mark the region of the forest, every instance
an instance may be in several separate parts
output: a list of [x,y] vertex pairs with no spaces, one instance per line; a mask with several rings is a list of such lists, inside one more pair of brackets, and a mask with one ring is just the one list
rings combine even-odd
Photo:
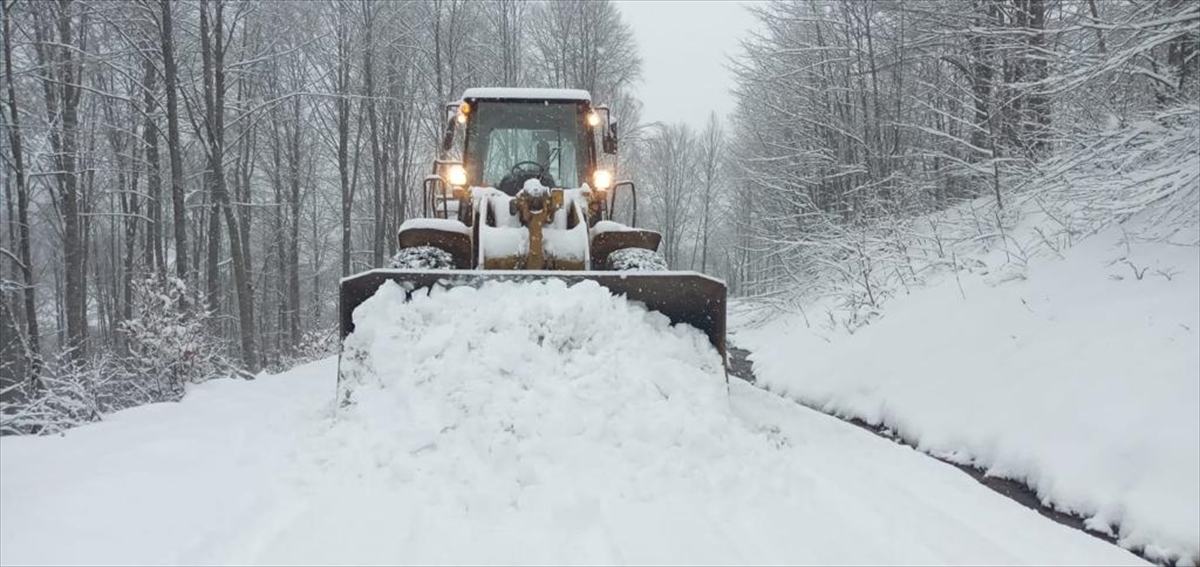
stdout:
[[[120,408],[182,397],[187,383],[282,369],[336,353],[338,279],[383,264],[395,252],[397,227],[421,212],[421,181],[432,169],[443,106],[473,86],[525,86],[585,89],[612,109],[622,143],[617,176],[638,181],[640,224],[663,233],[660,251],[670,266],[721,277],[740,301],[783,307],[831,281],[868,310],[879,302],[880,278],[905,277],[895,258],[905,255],[906,231],[923,215],[984,197],[992,203],[975,221],[979,232],[1003,231],[1008,203],[1026,187],[1059,183],[1134,128],[1195,128],[1200,116],[1200,4],[1187,0],[790,0],[746,4],[757,24],[726,63],[736,76],[734,113],[709,116],[705,126],[642,121],[637,91],[642,75],[639,47],[618,3],[607,0],[238,1],[224,0],[1,0],[3,29],[0,243],[0,386],[5,434],[91,420]],[[1185,172],[1169,194],[1121,193],[1126,213],[1152,201],[1175,200],[1190,220],[1195,212],[1199,172]],[[1115,197],[1095,188],[1071,186],[1069,202],[1089,210],[1112,209]],[[1196,140],[1184,138],[1166,150],[1195,152]]]

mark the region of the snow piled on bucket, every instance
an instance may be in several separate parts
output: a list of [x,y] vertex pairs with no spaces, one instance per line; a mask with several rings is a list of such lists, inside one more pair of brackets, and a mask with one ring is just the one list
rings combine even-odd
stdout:
[[[379,561],[478,563],[599,563],[699,561],[716,558],[737,561],[729,542],[712,541],[711,517],[737,516],[733,509],[770,506],[772,502],[793,502],[799,492],[787,489],[784,474],[767,472],[785,462],[769,458],[779,447],[738,420],[731,412],[721,360],[702,332],[684,325],[672,327],[666,317],[614,296],[592,281],[573,285],[553,280],[529,284],[490,282],[480,288],[462,287],[417,294],[408,302],[401,286],[388,282],[355,311],[356,331],[347,338],[342,365],[351,393],[319,450],[330,455],[317,474],[299,472],[311,480],[323,475],[340,502],[320,512],[324,523],[355,522],[365,502],[356,502],[337,486],[354,471],[363,497],[379,508],[379,499],[393,499],[386,528],[419,533],[399,555],[335,556],[332,560],[369,563]],[[288,562],[302,556],[321,562],[320,550],[296,550],[290,542],[257,560]],[[598,529],[609,514],[623,518],[607,539]],[[763,561],[782,551],[777,548],[757,556]],[[617,550],[608,539],[627,542]]]
[[351,391],[337,427],[395,431],[387,446],[360,452],[418,474],[456,477],[465,475],[494,488],[484,493],[504,497],[521,487],[593,476],[599,486],[616,465],[630,467],[621,490],[640,490],[638,478],[670,469],[675,478],[729,450],[748,454],[768,447],[749,438],[741,448],[724,441],[739,431],[729,414],[721,360],[702,333],[686,325],[671,327],[666,317],[614,296],[592,281],[570,286],[558,280],[528,284],[489,282],[481,288],[463,287],[417,294],[406,304],[404,289],[390,281],[355,311],[356,332],[348,337],[341,368]]

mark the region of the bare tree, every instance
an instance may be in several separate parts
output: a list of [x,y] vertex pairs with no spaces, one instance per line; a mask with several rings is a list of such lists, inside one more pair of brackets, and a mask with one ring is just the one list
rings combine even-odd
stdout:
[[[224,25],[224,0],[202,0],[200,7],[200,26],[201,54],[204,62],[203,77],[204,118],[202,127],[196,123],[197,136],[205,141],[205,151],[216,205],[224,216],[233,262],[243,363],[252,371],[256,371],[259,367],[252,292],[250,288],[249,272],[241,240],[242,236],[227,189],[224,166],[225,152],[225,57],[230,43]],[[209,3],[213,5],[211,32],[209,20]]]
[[174,52],[174,39],[171,4],[171,0],[160,0],[161,17],[160,22],[160,37],[164,74],[168,128],[168,149],[171,172],[171,187],[176,275],[182,280],[187,281],[189,266],[188,259],[186,214],[185,210],[184,177],[179,127],[178,82],[177,64]]
[[519,86],[523,84],[524,73],[523,60],[525,55],[523,51],[523,39],[528,28],[527,21],[530,4],[524,0],[498,0],[484,4],[483,8],[487,13],[487,18],[494,26],[492,33],[496,39],[497,44],[493,46],[491,53],[494,63],[491,67],[494,72],[492,82],[498,86]]
[[0,8],[3,12],[3,41],[7,102],[9,109],[9,147],[12,157],[12,165],[15,176],[17,196],[17,245],[19,258],[18,262],[24,288],[22,293],[28,352],[24,354],[30,366],[29,375],[31,380],[36,380],[40,363],[40,341],[36,305],[36,290],[32,266],[29,215],[29,188],[24,159],[24,153],[21,136],[20,115],[14,82],[11,9],[15,1],[0,0]]
[[689,228],[694,227],[694,217],[697,150],[695,137],[691,129],[685,124],[669,124],[656,123],[651,126],[651,132],[644,143],[645,161],[639,167],[652,224],[661,232],[663,239],[659,250],[669,266],[677,266],[682,259],[683,247]]
[[39,66],[44,70],[41,79],[53,161],[56,196],[60,205],[64,229],[63,234],[67,344],[73,359],[82,363],[86,358],[88,327],[85,272],[86,228],[81,216],[82,191],[77,167],[79,132],[79,107],[82,95],[83,57],[80,53],[86,53],[87,13],[76,9],[73,0],[59,0],[45,9],[35,10],[35,46]]
[[718,118],[715,113],[711,113],[706,124],[705,130],[701,133],[697,150],[699,174],[699,198],[700,226],[698,234],[699,241],[697,247],[701,258],[699,268],[703,273],[708,269],[709,242],[713,229],[713,216],[717,209],[717,193],[722,182],[725,149],[724,131]]

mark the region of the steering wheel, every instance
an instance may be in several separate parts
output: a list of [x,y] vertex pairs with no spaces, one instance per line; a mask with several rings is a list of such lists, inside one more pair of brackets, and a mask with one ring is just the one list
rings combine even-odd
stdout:
[[509,172],[500,183],[498,188],[507,194],[514,195],[522,188],[524,182],[529,179],[537,178],[542,185],[548,187],[553,187],[555,183],[553,178],[547,172],[547,168],[537,161],[528,160],[516,163],[511,167]]
[[[527,161],[522,161],[515,164],[510,168],[510,174],[514,176],[519,176],[528,173],[532,173],[536,175],[539,175],[545,171],[545,167],[540,162],[529,160]],[[525,168],[526,165],[531,165],[536,168],[536,171]]]

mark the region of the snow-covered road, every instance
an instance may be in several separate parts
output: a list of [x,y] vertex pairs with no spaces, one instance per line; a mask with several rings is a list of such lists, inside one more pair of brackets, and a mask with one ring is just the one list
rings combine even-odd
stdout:
[[691,329],[668,329],[665,319],[610,297],[596,285],[502,285],[460,290],[402,306],[398,289],[385,289],[362,307],[350,348],[360,350],[361,380],[352,406],[333,412],[337,361],[325,360],[250,382],[223,380],[196,386],[181,403],[136,408],[56,437],[0,439],[0,564],[363,564],[394,563],[699,564],[1137,564],[1140,558],[1053,522],[988,490],[952,467],[735,380],[728,389],[704,337]]

